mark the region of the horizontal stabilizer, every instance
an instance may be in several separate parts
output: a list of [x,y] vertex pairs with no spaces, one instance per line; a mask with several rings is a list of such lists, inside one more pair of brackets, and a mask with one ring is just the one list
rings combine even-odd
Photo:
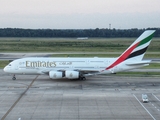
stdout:
[[129,66],[142,65],[151,63],[151,61],[139,61],[141,62],[128,63],[125,64]]

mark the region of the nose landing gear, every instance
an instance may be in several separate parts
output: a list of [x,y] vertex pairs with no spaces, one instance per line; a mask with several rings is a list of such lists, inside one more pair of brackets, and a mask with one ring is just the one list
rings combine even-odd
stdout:
[[16,80],[15,73],[12,78],[12,80]]

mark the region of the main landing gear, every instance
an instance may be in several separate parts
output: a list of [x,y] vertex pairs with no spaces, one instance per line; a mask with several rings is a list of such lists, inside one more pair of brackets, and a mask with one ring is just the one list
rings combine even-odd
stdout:
[[12,78],[12,80],[16,80],[15,73]]
[[86,78],[84,77],[79,77],[79,80],[86,80]]
[[81,76],[79,78],[75,79],[69,79],[72,80],[81,80],[85,81],[87,79],[85,77]]

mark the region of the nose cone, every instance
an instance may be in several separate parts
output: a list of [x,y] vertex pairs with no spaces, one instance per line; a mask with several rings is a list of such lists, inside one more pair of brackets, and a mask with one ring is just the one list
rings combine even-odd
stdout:
[[3,71],[6,72],[6,67],[4,67]]
[[4,67],[3,71],[5,72],[9,72],[7,71],[9,70],[7,66],[5,67]]

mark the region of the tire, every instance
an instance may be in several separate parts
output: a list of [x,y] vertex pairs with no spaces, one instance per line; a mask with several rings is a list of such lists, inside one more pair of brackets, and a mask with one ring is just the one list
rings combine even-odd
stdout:
[[16,77],[13,77],[12,80],[16,80]]

